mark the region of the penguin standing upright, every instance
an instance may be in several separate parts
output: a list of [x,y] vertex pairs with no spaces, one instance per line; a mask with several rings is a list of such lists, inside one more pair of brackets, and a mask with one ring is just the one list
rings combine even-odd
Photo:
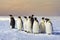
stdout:
[[30,33],[31,31],[31,25],[32,27],[31,21],[31,17],[29,16],[27,20],[27,32]]
[[15,20],[13,16],[12,15],[8,15],[10,16],[10,26],[13,28],[15,28]]
[[52,26],[48,18],[44,19],[46,20],[45,24],[46,28],[46,34],[50,34],[48,35],[52,34]]
[[23,24],[22,20],[20,16],[18,16],[17,23],[17,28],[20,30],[22,30]]
[[34,15],[32,15],[31,18],[31,24],[32,24],[31,28],[33,29],[34,17]]
[[37,19],[37,18],[34,19],[33,28],[33,33],[39,33],[39,23]]
[[23,27],[24,27],[24,31],[27,32],[27,18],[28,17],[24,16]]
[[43,16],[40,24],[40,27],[41,33],[45,33],[45,20]]

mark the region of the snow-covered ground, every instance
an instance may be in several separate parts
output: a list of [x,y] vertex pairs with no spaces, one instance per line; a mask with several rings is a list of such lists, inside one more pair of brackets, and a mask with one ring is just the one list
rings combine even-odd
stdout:
[[[27,33],[23,31],[19,31],[18,29],[11,29],[9,23],[9,19],[8,21],[9,17],[5,19],[1,19],[2,17],[0,17],[0,36],[0,40],[60,40],[60,17],[47,17],[50,18],[53,24],[53,30],[54,30],[52,35],[42,34],[41,33],[39,34]],[[37,17],[40,23],[41,18],[42,17]],[[3,18],[4,18],[5,17],[3,17]]]

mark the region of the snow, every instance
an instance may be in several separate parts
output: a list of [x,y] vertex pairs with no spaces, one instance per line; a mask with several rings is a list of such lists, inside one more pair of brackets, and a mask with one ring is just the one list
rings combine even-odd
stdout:
[[[51,20],[53,24],[53,30],[54,28],[53,34],[49,35],[45,34],[38,33],[40,34],[27,33],[23,31],[19,31],[18,29],[11,29],[9,23],[9,21],[7,20],[2,21],[4,20],[0,20],[0,40],[60,40],[60,27],[59,22],[60,24],[60,18],[59,20],[60,17],[49,17]],[[41,20],[41,17],[38,17],[39,21]]]
[[22,31],[18,31],[17,29],[8,29],[10,30],[1,31],[0,34],[0,40],[59,40],[60,39],[60,35],[56,35],[58,34],[55,35],[51,35],[43,34],[31,34],[33,33],[29,34],[31,33],[26,33]]

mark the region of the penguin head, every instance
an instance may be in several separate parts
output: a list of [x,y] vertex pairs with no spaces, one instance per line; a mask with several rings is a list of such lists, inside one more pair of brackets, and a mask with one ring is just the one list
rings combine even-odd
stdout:
[[11,17],[14,15],[9,15]]
[[37,18],[35,16],[34,20],[36,20],[38,22]]
[[8,16],[13,16],[11,14]]
[[18,16],[18,18],[21,18],[21,16]]
[[31,16],[27,17],[30,18],[31,18]]
[[44,20],[44,17],[42,17],[42,20]]
[[14,18],[13,15],[8,15],[11,17],[9,18]]
[[27,19],[27,17],[25,16],[23,17]]
[[37,20],[36,16],[34,19]]
[[50,21],[49,20],[49,18],[45,18],[46,22]]
[[32,13],[32,18],[34,16]]

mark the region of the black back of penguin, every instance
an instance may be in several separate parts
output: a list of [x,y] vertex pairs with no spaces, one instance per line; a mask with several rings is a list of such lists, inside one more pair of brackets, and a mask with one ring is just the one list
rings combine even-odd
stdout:
[[31,17],[32,26],[33,25],[34,19],[33,17],[35,16],[33,14]]
[[15,25],[15,20],[12,16],[11,19],[10,25]]

